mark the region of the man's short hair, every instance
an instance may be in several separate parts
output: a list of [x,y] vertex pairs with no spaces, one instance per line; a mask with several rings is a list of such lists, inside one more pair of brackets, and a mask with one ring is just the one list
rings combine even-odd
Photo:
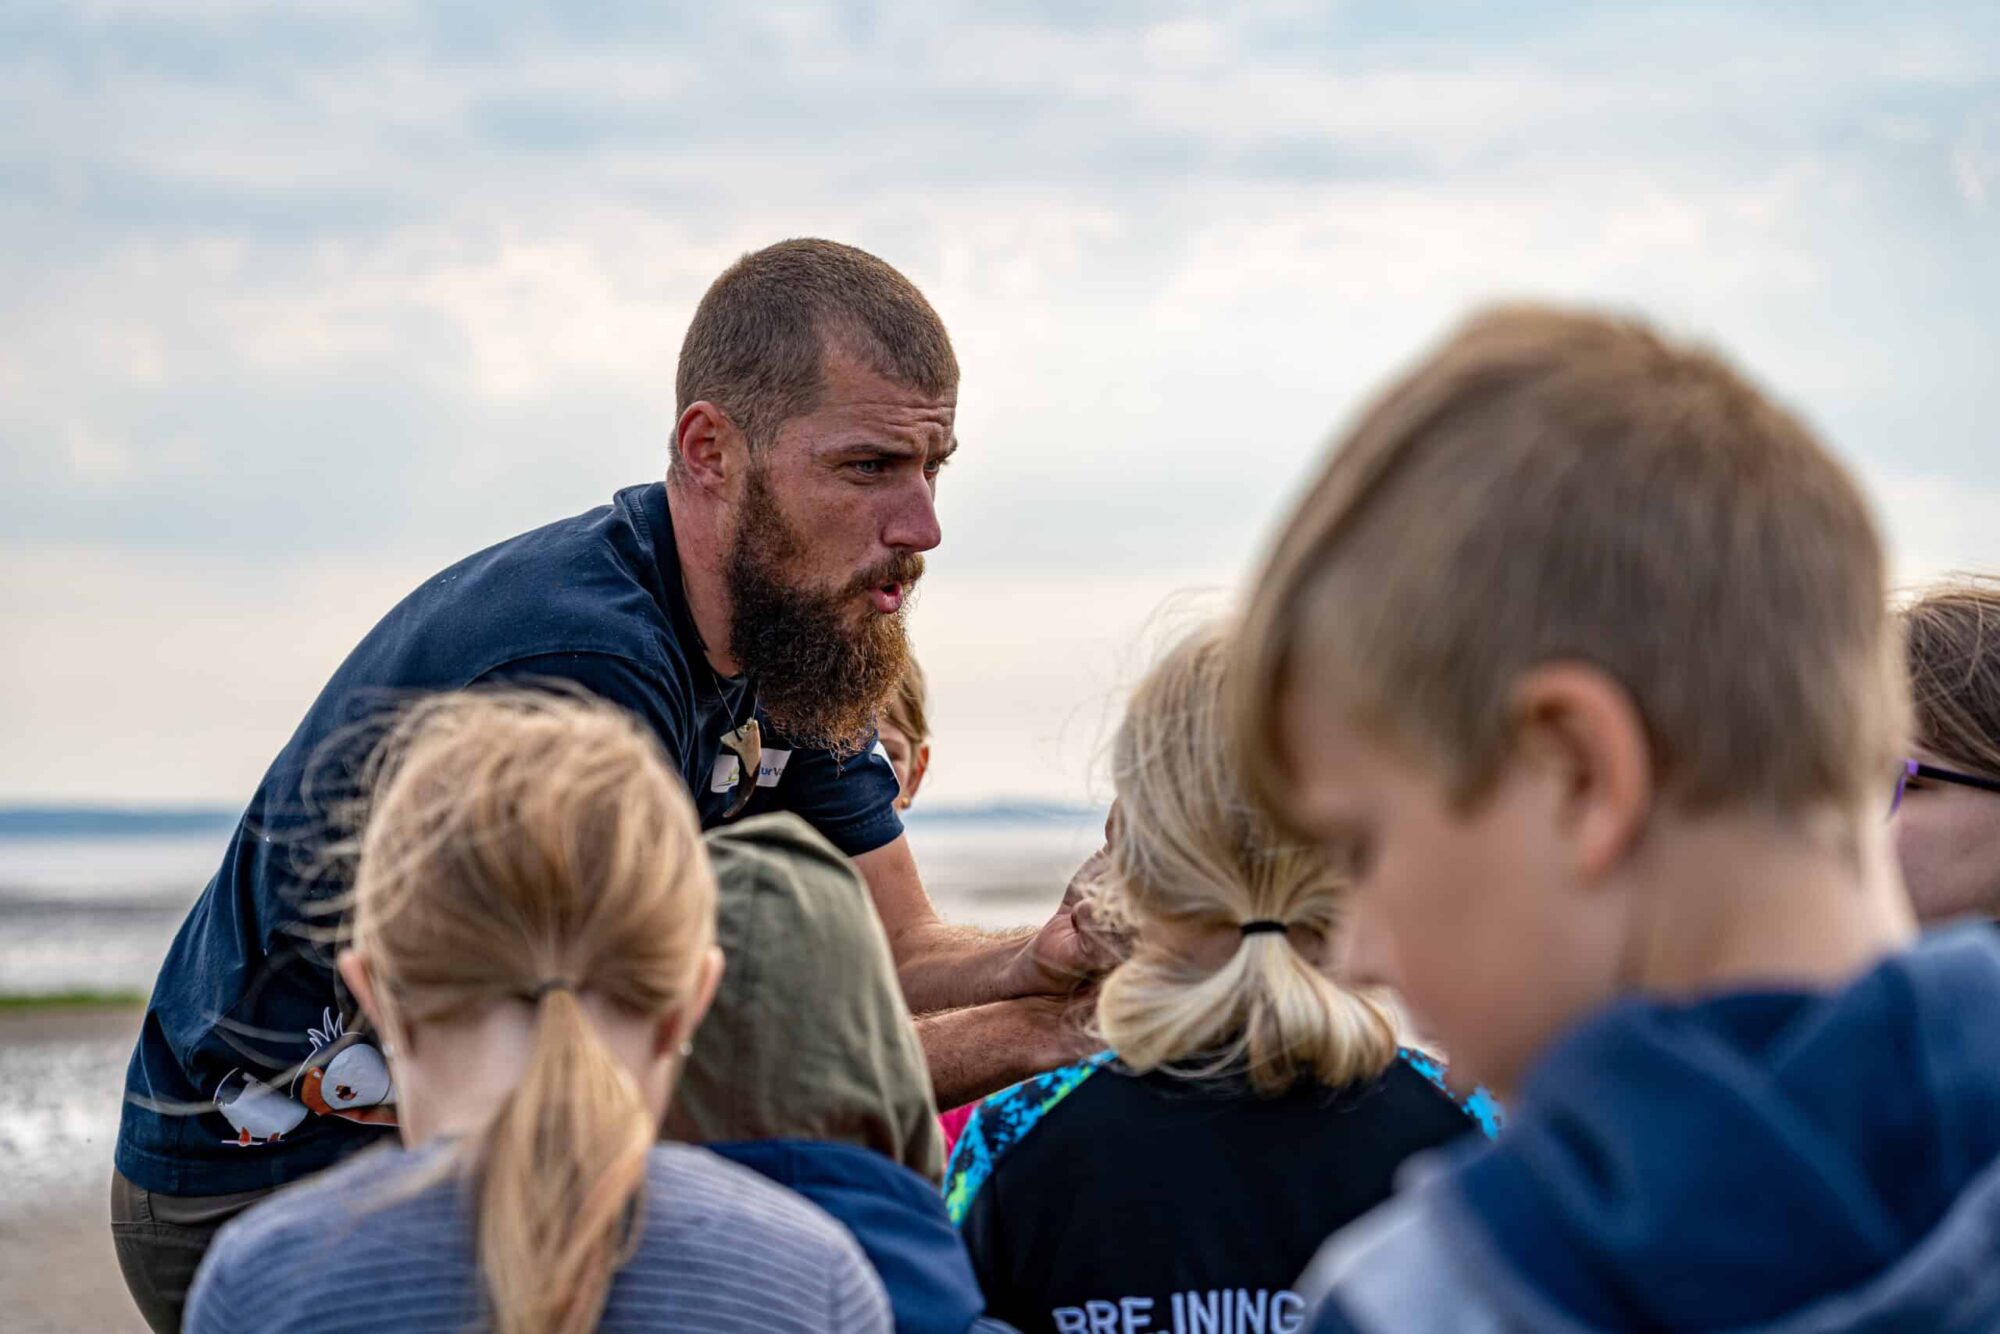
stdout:
[[823,391],[823,351],[834,343],[889,380],[934,397],[956,390],[959,371],[947,332],[933,308],[913,284],[893,267],[860,249],[825,240],[793,238],[744,255],[713,282],[700,303],[682,343],[677,373],[677,415],[699,400],[717,404],[757,448],[769,443],[783,422],[815,408]]
[[[1648,733],[1657,790],[1687,811],[1752,805],[1785,817],[1882,801],[1906,724],[1907,696],[1887,613],[1884,554],[1868,506],[1854,482],[1805,427],[1709,351],[1671,342],[1635,321],[1525,305],[1481,312],[1370,406],[1341,443],[1280,536],[1247,617],[1235,681],[1242,739],[1262,756],[1281,755],[1278,704],[1288,688],[1331,692],[1346,714],[1437,766],[1460,803],[1477,799],[1497,772],[1511,742],[1510,691],[1525,671],[1554,660],[1594,664],[1628,691]],[[1247,766],[1267,804],[1285,814],[1283,777],[1267,759]]]

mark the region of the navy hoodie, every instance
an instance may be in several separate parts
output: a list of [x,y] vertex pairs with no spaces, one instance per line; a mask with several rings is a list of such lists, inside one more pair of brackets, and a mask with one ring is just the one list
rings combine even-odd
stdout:
[[1335,1237],[1299,1286],[1316,1305],[1313,1330],[1346,1334],[1441,1331],[1725,1330],[1771,1334],[2000,1330],[2000,938],[1982,927],[1937,937],[1887,961],[1835,993],[1737,992],[1686,1005],[1628,1000],[1586,1023],[1555,1046],[1525,1081],[1508,1129],[1491,1149],[1449,1154],[1389,1204]]
[[851,1145],[793,1139],[708,1144],[704,1147],[806,1197],[849,1229],[876,1270],[890,1299],[897,1334],[962,1334],[971,1329],[1005,1329],[980,1318],[986,1306],[964,1248],[935,1185],[875,1151]]

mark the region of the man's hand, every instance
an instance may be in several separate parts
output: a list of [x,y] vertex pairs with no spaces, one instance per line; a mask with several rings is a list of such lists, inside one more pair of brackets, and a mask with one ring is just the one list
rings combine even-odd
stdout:
[[949,925],[940,920],[922,887],[906,836],[854,859],[868,886],[894,955],[907,1002],[916,1016],[1021,997],[1068,995],[1115,964],[1123,953],[1122,945],[1092,919],[1087,892],[1108,862],[1109,831],[1115,828],[1116,807],[1107,826],[1107,847],[1087,860],[1072,879],[1053,917],[1039,929],[997,933]]
[[1016,995],[1065,995],[1117,964],[1121,953],[1102,925],[1093,919],[1089,891],[1108,866],[1110,852],[1108,844],[1085,861],[1074,874],[1054,915],[1028,940],[1016,965]]

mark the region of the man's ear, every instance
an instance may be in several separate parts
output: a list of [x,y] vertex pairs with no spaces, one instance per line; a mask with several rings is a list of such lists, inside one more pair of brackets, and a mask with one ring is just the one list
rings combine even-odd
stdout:
[[1651,750],[1643,719],[1628,692],[1600,668],[1582,663],[1549,663],[1529,671],[1512,692],[1516,754],[1527,763],[1545,766],[1557,785],[1558,815],[1571,843],[1577,872],[1588,879],[1604,875],[1629,852],[1645,828],[1653,798]]
[[711,946],[697,967],[697,973],[686,1004],[668,1012],[661,1020],[656,1037],[656,1054],[664,1056],[672,1054],[685,1042],[690,1040],[712,1004],[725,968],[725,958],[719,947]]
[[701,490],[726,494],[735,483],[747,451],[747,443],[738,427],[720,407],[706,399],[690,405],[681,415],[676,425],[675,446],[679,470],[691,485]]

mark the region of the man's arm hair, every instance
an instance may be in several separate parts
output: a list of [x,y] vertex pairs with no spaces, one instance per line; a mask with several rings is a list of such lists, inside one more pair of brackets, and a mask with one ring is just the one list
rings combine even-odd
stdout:
[[1072,1001],[1059,997],[1027,997],[938,1013],[918,1019],[916,1029],[929,1068],[937,1107],[946,1110],[971,1102],[1043,1072],[1084,1058],[1104,1045],[1088,1029],[1089,1000]]

